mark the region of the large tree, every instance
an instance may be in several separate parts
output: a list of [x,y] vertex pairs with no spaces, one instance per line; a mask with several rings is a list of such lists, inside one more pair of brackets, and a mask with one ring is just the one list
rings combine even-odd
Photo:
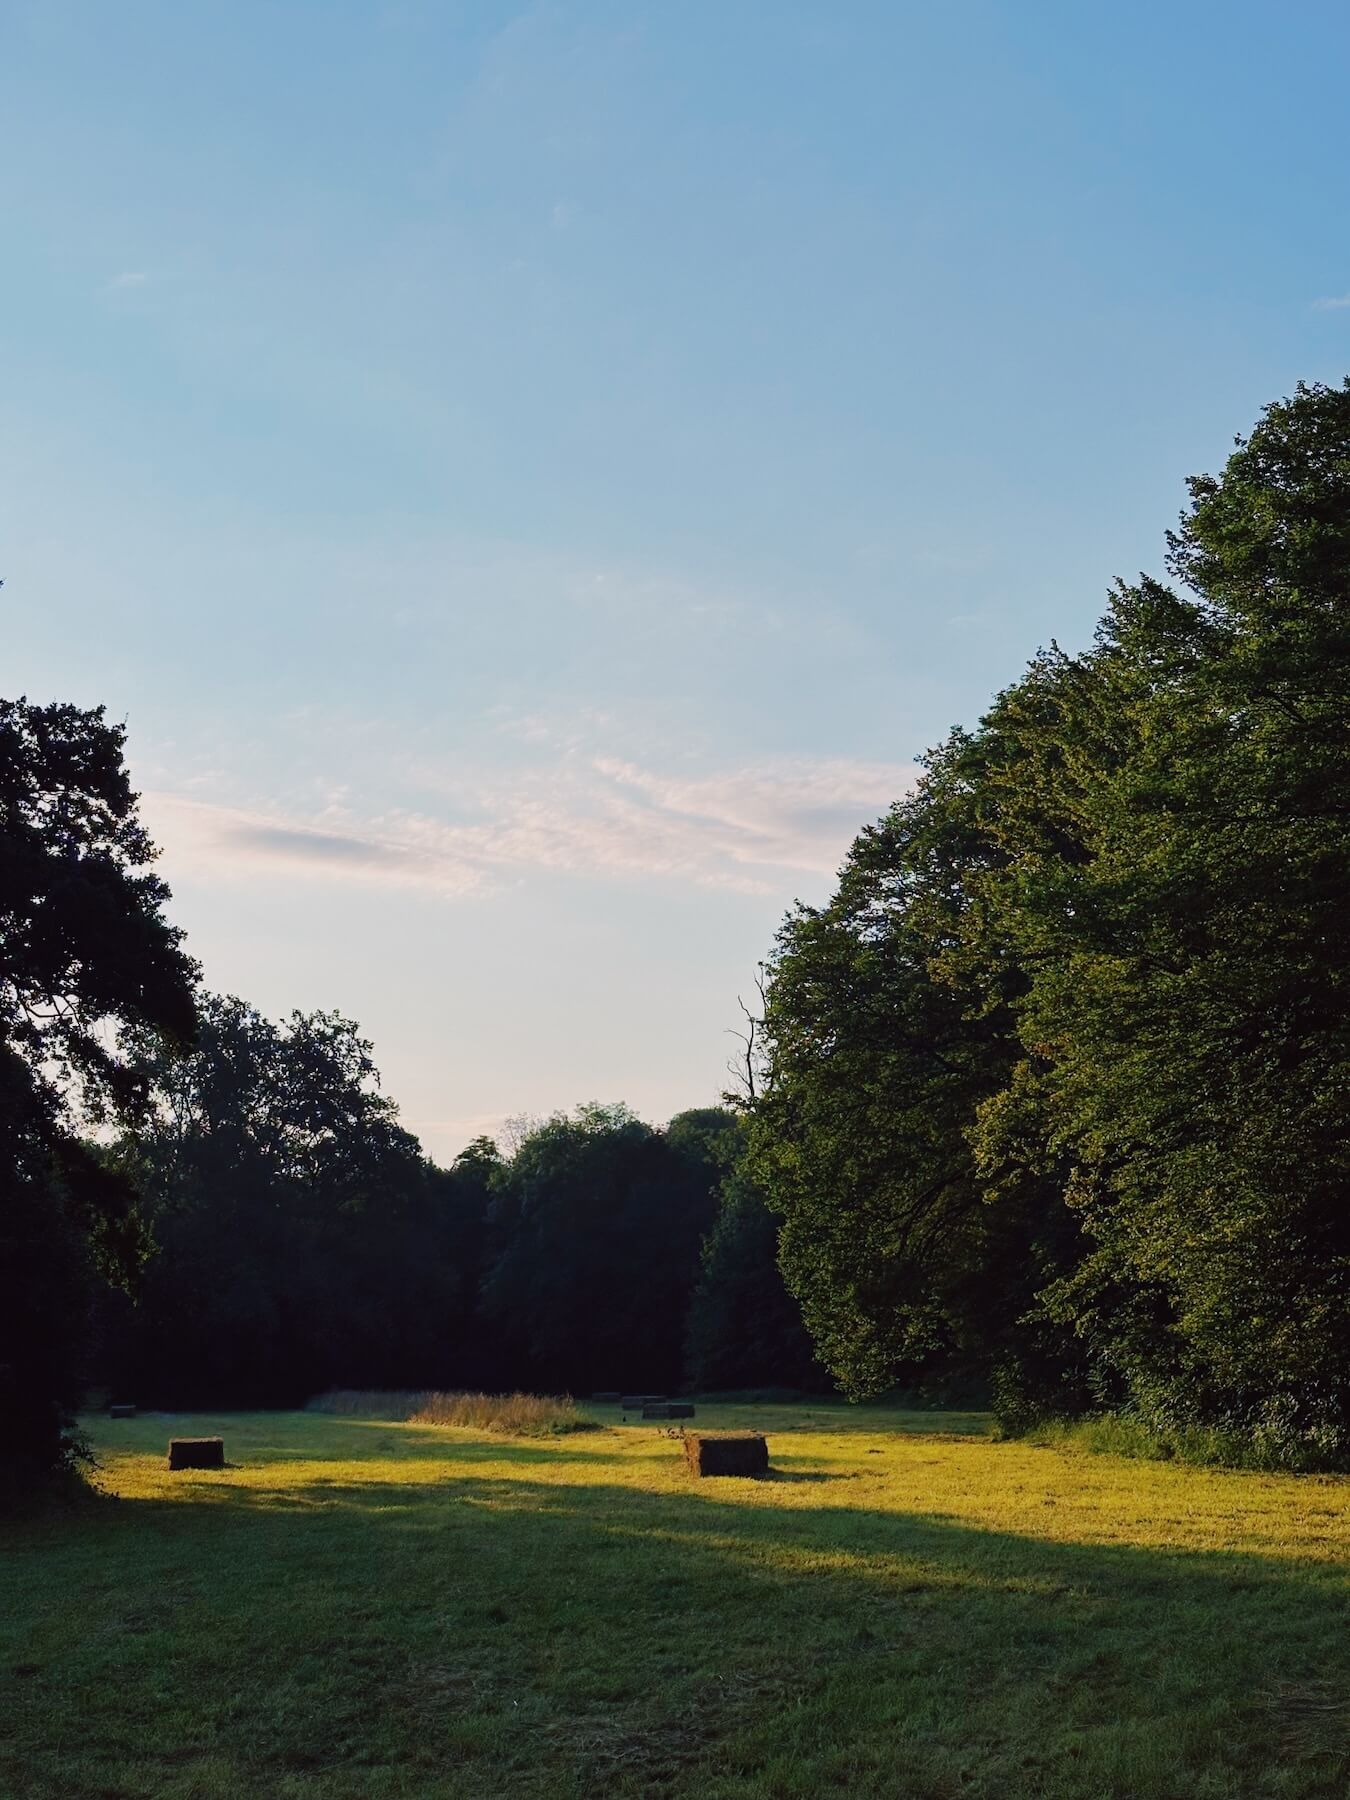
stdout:
[[1191,481],[1192,504],[1169,544],[1174,589],[1146,581],[1118,593],[1093,658],[1125,698],[1127,753],[1099,770],[1087,794],[1094,853],[1080,867],[1049,857],[1027,874],[1009,914],[1034,977],[1021,1015],[1024,1039],[1049,1047],[1046,1119],[1051,1136],[1076,1152],[1069,1195],[1094,1247],[1079,1272],[1047,1291],[1047,1308],[1075,1324],[1131,1405],[1161,1423],[1211,1423],[1241,1429],[1289,1461],[1350,1461],[1350,767],[1350,385],[1306,388],[1268,410],[1219,475]]
[[1200,1424],[1243,1430],[1275,1461],[1350,1460],[1350,820],[1350,385],[1306,388],[1269,410],[1218,477],[1199,477],[1168,556],[1173,587],[1147,578],[1119,588],[1091,650],[1040,654],[971,734],[958,733],[932,759],[918,793],[858,841],[831,905],[788,920],[771,973],[767,1019],[771,1082],[755,1116],[755,1165],[784,1217],[783,1258],[825,1359],[856,1392],[879,1386],[918,1359],[970,1355],[1003,1378],[1011,1409],[1123,1404],[1159,1427]]
[[150,867],[156,852],[140,821],[124,759],[124,732],[97,709],[0,701],[0,1435],[12,1466],[31,1472],[58,1466],[71,1452],[70,1417],[80,1396],[85,1320],[95,1271],[123,1285],[133,1280],[146,1246],[133,1184],[107,1164],[88,1139],[94,1126],[129,1128],[144,1114],[146,1086],[121,1047],[128,1031],[180,1046],[194,1030],[193,966],[163,912],[169,890]]
[[1014,1369],[1023,1386],[1047,1353],[1039,1337],[1018,1326],[1034,1295],[1034,1268],[1059,1266],[1074,1232],[1048,1173],[1007,1182],[993,1205],[969,1136],[982,1105],[1020,1079],[1015,1005],[1026,983],[989,914],[986,888],[1007,860],[988,840],[982,818],[997,761],[987,740],[958,733],[930,759],[917,791],[860,836],[846,862],[837,894],[825,908],[800,907],[785,923],[770,963],[763,1027],[769,1077],[752,1114],[749,1169],[782,1219],[780,1262],[822,1360],[848,1395],[862,1397],[936,1374],[946,1383]]
[[107,1353],[119,1384],[159,1404],[296,1404],[327,1386],[432,1386],[454,1375],[450,1350],[462,1338],[461,1317],[471,1306],[457,1259],[456,1180],[436,1179],[379,1083],[370,1045],[353,1022],[335,1013],[294,1014],[278,1025],[237,998],[207,997],[197,1043],[189,1055],[166,1059],[152,1043],[143,1047],[153,1106],[119,1154],[143,1191],[156,1242],[137,1310],[109,1323]]

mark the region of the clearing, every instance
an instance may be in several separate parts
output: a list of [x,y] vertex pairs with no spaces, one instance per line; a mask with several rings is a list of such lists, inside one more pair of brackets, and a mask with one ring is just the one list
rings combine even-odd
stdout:
[[[0,1522],[0,1793],[26,1800],[272,1800],[424,1800],[661,1795],[737,1800],[822,1796],[1237,1800],[1345,1795],[1350,1768],[1350,1484],[1345,1479],[1240,1474],[993,1442],[981,1417],[825,1405],[700,1408],[696,1426],[763,1426],[776,1473],[766,1480],[693,1481],[669,1437],[594,1407],[605,1428],[558,1438],[505,1440],[472,1430],[297,1413],[89,1420],[108,1496],[37,1520]],[[231,1467],[217,1474],[166,1471],[168,1436],[221,1434]]]

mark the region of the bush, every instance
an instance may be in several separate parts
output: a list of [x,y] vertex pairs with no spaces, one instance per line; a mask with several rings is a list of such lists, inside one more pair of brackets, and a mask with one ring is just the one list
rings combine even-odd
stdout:
[[512,1436],[547,1436],[594,1428],[594,1422],[583,1416],[571,1396],[540,1396],[519,1392],[502,1395],[455,1392],[387,1392],[340,1389],[310,1401],[308,1410],[338,1415],[477,1429]]
[[1244,1430],[1214,1426],[1157,1424],[1129,1414],[1106,1414],[1079,1420],[1046,1420],[1015,1430],[1004,1426],[1003,1435],[1046,1447],[1187,1463],[1252,1471],[1295,1473],[1350,1469],[1350,1442],[1333,1440],[1329,1433],[1314,1431],[1295,1436],[1259,1426]]

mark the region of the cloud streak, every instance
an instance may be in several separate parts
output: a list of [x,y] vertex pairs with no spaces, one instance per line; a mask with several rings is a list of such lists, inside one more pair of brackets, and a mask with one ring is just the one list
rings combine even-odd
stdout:
[[914,783],[913,766],[842,759],[760,763],[695,777],[671,775],[615,758],[568,759],[480,782],[448,783],[445,814],[406,810],[366,817],[346,806],[327,807],[308,819],[219,803],[182,793],[152,792],[144,796],[145,815],[162,847],[167,874],[243,880],[302,878],[428,889],[450,898],[475,897],[540,874],[657,881],[752,893],[780,892],[786,876],[833,874],[855,833]]
[[1350,308],[1350,293],[1339,296],[1332,296],[1319,298],[1313,302],[1314,309],[1324,311],[1340,310]]

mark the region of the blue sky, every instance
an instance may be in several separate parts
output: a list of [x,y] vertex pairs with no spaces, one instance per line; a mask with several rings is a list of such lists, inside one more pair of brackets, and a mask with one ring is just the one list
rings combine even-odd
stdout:
[[654,1120],[717,1097],[741,993],[791,901],[823,898],[853,832],[906,785],[914,756],[1013,677],[1041,642],[1085,643],[1113,577],[1156,569],[1189,472],[1215,467],[1268,399],[1350,366],[1350,15],[1338,5],[738,4],[92,4],[0,3],[0,576],[4,691],[104,703],[121,719],[182,923],[211,983],[273,1011],[333,1005],[362,1020],[408,1124],[444,1159],[477,1131],[590,1098],[624,1099]]

